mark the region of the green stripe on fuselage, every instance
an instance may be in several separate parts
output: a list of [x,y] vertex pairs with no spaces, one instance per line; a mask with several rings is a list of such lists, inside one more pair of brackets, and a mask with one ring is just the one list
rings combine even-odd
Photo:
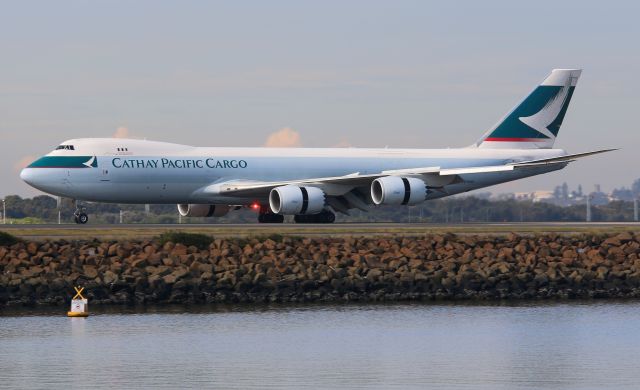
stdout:
[[[82,168],[97,167],[97,158],[90,156],[44,156],[30,164],[27,168]],[[87,165],[90,161],[91,165]]]

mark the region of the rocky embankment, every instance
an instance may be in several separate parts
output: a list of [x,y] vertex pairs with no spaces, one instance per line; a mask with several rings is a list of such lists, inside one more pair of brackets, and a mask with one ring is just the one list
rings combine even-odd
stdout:
[[0,246],[0,306],[22,304],[67,304],[73,294],[73,285],[83,285],[91,304],[133,303],[350,301],[355,300],[378,301],[424,299],[496,299],[513,298],[640,297],[640,237],[628,232],[612,236],[543,234],[530,236],[427,235],[418,237],[372,238],[343,238],[217,239],[205,250],[169,242],[163,245],[153,241],[125,242],[76,242],[56,241],[19,243],[8,247]]

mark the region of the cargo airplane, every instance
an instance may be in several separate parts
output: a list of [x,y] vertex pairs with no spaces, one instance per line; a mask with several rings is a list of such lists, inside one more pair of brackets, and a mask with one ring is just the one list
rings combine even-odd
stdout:
[[[528,96],[472,145],[460,148],[442,149],[288,148],[202,147],[143,140],[110,138],[100,139],[88,138],[67,140],[20,172],[21,179],[39,190],[78,201],[153,204],[176,203],[180,215],[192,217],[219,217],[241,207],[251,207],[258,210],[258,221],[265,223],[282,223],[285,215],[293,215],[297,223],[329,223],[334,221],[336,212],[347,214],[353,209],[368,210],[375,205],[416,205],[425,201],[558,170],[579,158],[611,150],[601,150],[572,154],[553,147],[581,72],[577,69],[555,69]],[[83,224],[89,221],[83,207],[76,207],[75,222]]]

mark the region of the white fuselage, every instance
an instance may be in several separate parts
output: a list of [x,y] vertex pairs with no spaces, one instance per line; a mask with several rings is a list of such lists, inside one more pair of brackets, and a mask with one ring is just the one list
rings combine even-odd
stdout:
[[[362,175],[397,169],[423,167],[457,168],[501,165],[507,163],[557,157],[567,154],[562,149],[486,149],[478,148],[436,149],[372,149],[350,148],[255,148],[195,147],[154,141],[123,139],[77,139],[65,141],[63,145],[72,145],[74,150],[62,149],[53,151],[23,170],[21,178],[34,187],[51,194],[86,201],[126,203],[178,203],[249,204],[255,201],[265,203],[266,199],[227,197],[204,192],[202,189],[213,184],[230,180],[275,181],[342,176],[357,173]],[[539,174],[563,168],[557,165],[520,171],[498,172],[473,175],[473,179],[446,186],[445,191],[429,194],[428,199],[463,192]]]

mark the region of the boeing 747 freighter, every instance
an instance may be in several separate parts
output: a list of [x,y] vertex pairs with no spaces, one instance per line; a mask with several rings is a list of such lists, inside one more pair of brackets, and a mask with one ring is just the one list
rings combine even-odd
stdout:
[[[578,158],[611,150],[600,150],[572,155],[553,147],[581,72],[577,69],[555,69],[544,81],[473,145],[461,148],[445,149],[280,148],[196,147],[170,143],[129,139],[74,139],[66,141],[22,170],[20,176],[28,184],[47,193],[80,201],[152,204],[176,203],[179,213],[184,216],[197,217],[222,216],[240,207],[252,207],[259,210],[259,223],[282,223],[285,215],[293,215],[296,222],[329,223],[335,221],[335,212],[348,214],[351,209],[369,210],[373,205],[415,205],[430,200],[562,169]],[[84,225],[89,219],[80,206],[75,213],[75,221]]]

